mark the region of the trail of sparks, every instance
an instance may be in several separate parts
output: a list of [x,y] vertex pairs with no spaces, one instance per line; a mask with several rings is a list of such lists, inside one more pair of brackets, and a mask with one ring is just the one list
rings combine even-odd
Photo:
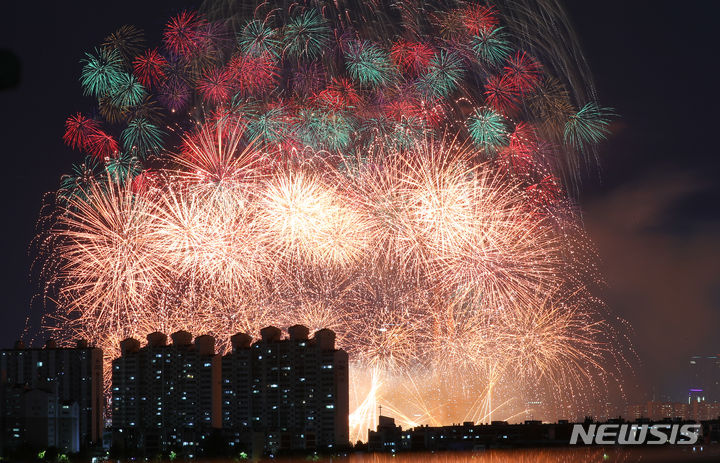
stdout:
[[51,232],[50,281],[58,287],[56,327],[64,337],[88,336],[96,340],[110,358],[118,354],[119,340],[161,329],[217,334],[222,350],[227,350],[229,334],[241,331],[256,334],[264,325],[304,323],[313,329],[329,327],[338,332],[339,344],[350,352],[355,376],[372,378],[365,394],[358,396],[351,420],[355,438],[361,438],[377,417],[375,407],[383,405],[405,424],[489,417],[502,408],[513,410],[510,400],[494,401],[494,385],[513,381],[517,390],[567,387],[592,381],[610,350],[603,342],[606,325],[595,313],[583,287],[565,288],[568,244],[557,225],[565,219],[532,213],[513,179],[471,162],[475,149],[431,141],[402,152],[388,153],[384,162],[368,164],[360,174],[351,177],[318,167],[308,169],[305,162],[265,164],[258,170],[253,160],[268,156],[233,142],[236,132],[204,127],[187,141],[191,149],[177,168],[159,169],[154,187],[137,194],[130,184],[94,181],[62,209]]
[[118,354],[120,340],[158,330],[215,334],[223,353],[236,331],[257,335],[262,326],[304,324],[311,329],[331,328],[352,359],[352,439],[364,439],[382,406],[404,426],[526,416],[536,412],[551,417],[595,402],[593,393],[606,391],[624,355],[611,344],[615,334],[591,288],[598,278],[595,260],[567,189],[576,184],[580,167],[595,159],[594,145],[607,136],[613,111],[596,103],[591,80],[566,17],[555,1],[495,1],[493,7],[467,2],[320,2],[310,3],[213,1],[200,12],[182,11],[166,23],[161,46],[143,51],[144,35],[133,26],[122,26],[82,62],[81,83],[85,94],[98,99],[98,120],[77,113],[66,120],[65,144],[89,156],[62,180],[55,207],[37,241],[46,295],[57,308],[44,322],[62,340],[84,337],[96,340],[110,359]]

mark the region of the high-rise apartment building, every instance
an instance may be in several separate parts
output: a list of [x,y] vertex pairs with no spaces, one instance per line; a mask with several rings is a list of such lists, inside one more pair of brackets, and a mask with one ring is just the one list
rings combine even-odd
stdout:
[[247,334],[237,334],[231,338],[233,350],[221,358],[214,352],[214,338],[200,335],[193,343],[191,334],[182,331],[174,333],[170,345],[163,333],[150,333],[144,347],[136,339],[126,339],[121,344],[121,356],[112,362],[112,417],[114,445],[136,455],[173,451],[180,455],[196,455],[213,429],[221,429],[234,451],[273,452],[284,450],[332,450],[347,445],[349,439],[348,354],[335,347],[335,333],[326,329],[317,331],[311,339],[308,328],[299,325],[289,328],[289,337],[283,338],[281,330],[275,327],[261,329],[261,339],[255,341]]
[[310,339],[308,327],[297,325],[289,328],[289,338],[283,338],[281,330],[273,326],[261,329],[261,339],[253,343],[250,335],[238,334],[232,337],[233,350],[223,357],[222,403],[223,429],[233,446],[247,446],[254,440],[264,442],[265,451],[312,449],[327,450],[347,445],[349,440],[348,357],[346,351],[335,348],[335,333],[327,329],[319,330]]
[[74,348],[58,348],[54,341],[48,341],[43,348],[26,348],[22,342],[17,342],[14,348],[0,350],[0,424],[3,450],[11,449],[25,442],[40,447],[54,446],[67,451],[74,451],[100,442],[102,438],[104,405],[103,386],[102,350],[88,345],[86,341],[78,341]]
[[147,336],[147,344],[141,348],[139,340],[130,338],[121,342],[121,356],[112,362],[112,410],[113,444],[134,453],[150,455],[165,451],[174,451],[180,455],[191,456],[196,454],[204,439],[208,437],[212,429],[220,428],[220,378],[221,358],[215,353],[214,338],[210,336],[198,336],[193,342],[191,333],[179,331],[171,335],[172,344],[168,344],[166,335],[156,332]]

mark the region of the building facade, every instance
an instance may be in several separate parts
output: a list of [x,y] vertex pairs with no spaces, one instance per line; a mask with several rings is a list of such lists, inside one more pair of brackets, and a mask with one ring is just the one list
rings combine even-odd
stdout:
[[688,375],[689,381],[687,393],[687,397],[688,403],[697,402],[720,402],[720,355],[715,354],[713,355],[693,356],[689,359],[688,368]]
[[103,418],[104,404],[103,387],[102,350],[88,346],[86,342],[80,340],[74,348],[58,348],[53,341],[48,341],[44,348],[27,348],[20,342],[16,343],[15,348],[0,350],[0,427],[2,431],[2,446],[5,451],[25,443],[41,448],[54,447],[71,452],[102,442]]
[[[397,452],[406,451],[419,452],[483,450],[493,448],[514,448],[567,447],[570,443],[574,427],[581,424],[586,430],[591,425],[611,425],[624,436],[634,435],[638,426],[662,425],[666,427],[670,425],[699,424],[698,444],[717,444],[720,440],[720,419],[704,420],[665,419],[657,420],[642,418],[635,420],[627,420],[616,418],[604,421],[595,421],[589,418],[582,422],[575,423],[563,420],[553,423],[547,423],[535,420],[527,420],[522,423],[511,424],[504,421],[494,421],[488,424],[482,424],[471,422],[435,427],[426,425],[404,430],[391,418],[381,415],[376,430],[369,430],[368,450],[374,452]],[[640,433],[640,442],[636,445],[642,445],[649,440],[657,440],[657,436],[646,433]],[[584,445],[580,439],[577,444]],[[604,438],[610,438],[611,433]]]
[[147,336],[147,344],[141,348],[139,340],[129,338],[121,342],[121,356],[112,362],[112,411],[113,445],[130,452],[150,455],[172,451],[185,456],[195,456],[212,430],[220,428],[220,377],[221,359],[215,352],[215,339],[210,336],[198,336],[193,342],[191,333],[179,331],[171,335],[172,343],[168,344],[166,335],[156,332]]
[[222,404],[223,430],[232,446],[248,448],[254,442],[264,442],[264,452],[274,452],[286,450],[315,450],[326,451],[349,445],[348,355],[345,351],[335,348],[335,332],[325,329],[319,330],[310,339],[308,327],[297,325],[289,328],[289,338],[283,338],[281,330],[272,326],[261,329],[261,339],[253,343],[250,335],[238,334],[232,337],[233,350],[223,357]]
[[639,419],[643,418],[653,420],[677,419],[698,421],[711,420],[720,418],[720,403],[716,402],[700,401],[691,401],[690,403],[680,402],[668,402],[650,401],[643,404],[636,404],[628,405],[625,416],[629,419]]
[[437,451],[458,450],[462,451],[509,447],[536,447],[550,445],[568,445],[573,424],[564,419],[555,423],[545,423],[535,420],[527,420],[521,424],[510,424],[505,421],[494,421],[488,424],[469,422],[444,426],[421,426],[405,430],[395,424],[394,419],[380,415],[376,430],[368,430],[368,450],[376,452],[423,451]]

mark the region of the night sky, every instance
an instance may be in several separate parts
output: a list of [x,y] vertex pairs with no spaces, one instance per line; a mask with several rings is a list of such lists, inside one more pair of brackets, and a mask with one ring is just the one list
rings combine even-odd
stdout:
[[[720,95],[718,91],[717,24],[720,2],[606,1],[601,2],[567,1],[569,12],[594,75],[601,104],[614,107],[620,116],[613,124],[613,136],[600,147],[600,170],[586,173],[580,199],[587,230],[597,246],[607,284],[604,296],[612,312],[630,322],[635,353],[627,355],[636,373],[627,379],[631,398],[649,398],[653,391],[670,393],[678,401],[685,386],[685,366],[689,355],[720,353],[720,153],[718,149]],[[71,2],[9,2],[0,18],[0,49],[10,50],[21,60],[21,80],[18,86],[0,92],[0,133],[3,173],[0,183],[5,210],[2,231],[2,277],[3,313],[0,328],[0,346],[5,347],[21,336],[29,315],[33,334],[43,310],[41,302],[31,302],[38,289],[31,280],[32,255],[30,248],[44,194],[57,188],[60,177],[80,155],[61,144],[65,118],[74,111],[90,112],[93,99],[81,97],[79,60],[113,30],[126,23],[145,29],[149,43],[157,43],[165,20],[180,8],[193,6],[193,1],[151,1],[97,2],[84,0]]]

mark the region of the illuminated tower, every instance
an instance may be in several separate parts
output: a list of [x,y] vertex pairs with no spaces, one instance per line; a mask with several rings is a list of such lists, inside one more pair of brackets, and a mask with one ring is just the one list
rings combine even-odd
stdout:
[[242,334],[233,337],[233,351],[223,358],[223,425],[225,433],[231,437],[232,446],[248,446],[253,436],[262,438],[266,451],[297,449],[331,449],[348,444],[348,419],[349,411],[348,388],[348,356],[346,352],[335,348],[335,332],[325,329],[319,330],[310,339],[308,327],[297,325],[289,328],[289,338],[283,339],[281,330],[272,326],[261,329],[261,339],[252,344],[250,336]]
[[113,438],[115,444],[125,448],[143,451],[149,456],[161,451],[173,451],[186,456],[194,456],[201,445],[201,441],[209,435],[213,428],[220,428],[220,357],[215,353],[213,336],[199,336],[192,343],[192,335],[184,330],[171,334],[172,344],[168,345],[166,335],[156,332],[147,336],[147,344],[141,348],[137,340],[130,338],[121,343],[122,355],[113,361],[112,376]]

